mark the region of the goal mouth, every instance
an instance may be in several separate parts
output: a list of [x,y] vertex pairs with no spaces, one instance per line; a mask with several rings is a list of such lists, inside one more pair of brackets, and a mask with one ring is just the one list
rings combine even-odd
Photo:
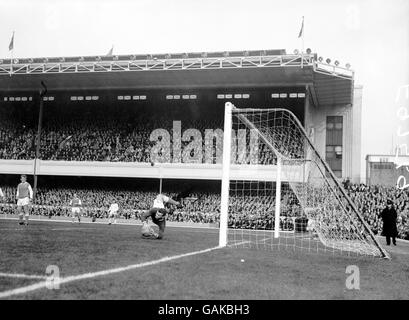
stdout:
[[231,103],[226,103],[223,151],[222,201],[220,225],[220,245],[227,245],[233,247],[261,247],[268,248],[291,247],[305,249],[312,251],[327,251],[390,258],[389,254],[381,246],[367,223],[345,191],[326,162],[318,152],[301,124],[294,114],[285,109],[236,109]]

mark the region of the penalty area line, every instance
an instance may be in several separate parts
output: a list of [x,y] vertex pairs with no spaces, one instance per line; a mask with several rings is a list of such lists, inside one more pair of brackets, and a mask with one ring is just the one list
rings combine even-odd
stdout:
[[34,275],[19,274],[11,273],[6,273],[0,272],[0,277],[16,278],[29,279],[46,279],[47,277],[48,276]]
[[[126,266],[94,272],[77,275],[74,276],[62,277],[58,279],[50,279],[57,283],[62,284],[99,277],[122,272],[154,265],[183,258],[206,253],[223,248],[218,246],[202,250],[166,257],[160,259]],[[47,281],[42,281],[31,285],[9,290],[0,292],[0,298],[7,298],[11,296],[28,293],[37,290],[42,289],[47,287],[48,283]]]

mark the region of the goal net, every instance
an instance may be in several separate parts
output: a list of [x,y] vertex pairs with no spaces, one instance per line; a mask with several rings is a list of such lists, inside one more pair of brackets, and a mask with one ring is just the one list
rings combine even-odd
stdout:
[[296,116],[287,109],[236,109],[230,102],[226,104],[223,149],[223,170],[220,227],[220,246],[273,249],[288,248],[321,252],[344,253],[351,255],[367,255],[389,258],[388,254],[379,243],[370,228],[333,173],[316,149]]

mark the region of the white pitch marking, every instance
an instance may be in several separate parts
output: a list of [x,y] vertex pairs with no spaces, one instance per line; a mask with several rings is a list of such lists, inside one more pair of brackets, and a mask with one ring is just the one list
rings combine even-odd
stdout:
[[[59,284],[62,284],[80,280],[90,279],[115,273],[118,273],[134,269],[141,268],[158,264],[182,258],[210,252],[222,248],[218,246],[210,248],[169,257],[165,257],[160,259],[131,265],[124,267],[109,269],[101,271],[83,274],[82,275],[70,276],[64,278],[60,278]],[[31,285],[1,292],[0,293],[0,298],[6,298],[14,295],[23,294],[40,289],[46,288],[47,284],[46,280],[38,283]]]
[[84,228],[80,227],[78,228],[72,227],[74,228],[53,228],[49,230],[56,231],[65,231],[80,230],[95,230],[95,228]]
[[238,246],[243,244],[250,243],[250,241],[241,241],[243,242],[233,243],[229,244],[228,247]]
[[36,275],[17,274],[11,273],[4,273],[0,272],[0,277],[20,278],[27,279],[44,279],[48,278],[46,276]]

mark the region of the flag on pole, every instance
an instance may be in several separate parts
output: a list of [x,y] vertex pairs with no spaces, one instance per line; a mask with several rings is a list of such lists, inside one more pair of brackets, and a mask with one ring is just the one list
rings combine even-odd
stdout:
[[298,37],[299,38],[303,36],[304,28],[304,15],[302,18],[302,23],[300,31]]
[[9,51],[13,50],[14,48],[14,30],[12,36],[12,37],[9,44]]
[[112,56],[113,54],[113,44],[112,46],[108,53],[107,52],[107,56]]

